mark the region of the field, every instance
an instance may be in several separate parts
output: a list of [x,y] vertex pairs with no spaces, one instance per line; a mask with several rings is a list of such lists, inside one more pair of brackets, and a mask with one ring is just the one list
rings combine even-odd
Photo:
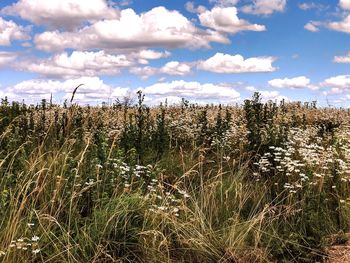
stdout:
[[327,246],[347,243],[350,224],[350,111],[346,109],[318,108],[316,103],[261,102],[258,93],[241,105],[232,106],[216,105],[199,106],[183,100],[180,106],[164,105],[148,108],[143,102],[144,96],[139,91],[137,101],[118,101],[112,104],[92,107],[73,104],[57,105],[44,101],[39,105],[33,106],[1,100],[0,113],[0,261],[8,262],[320,262],[327,259]]

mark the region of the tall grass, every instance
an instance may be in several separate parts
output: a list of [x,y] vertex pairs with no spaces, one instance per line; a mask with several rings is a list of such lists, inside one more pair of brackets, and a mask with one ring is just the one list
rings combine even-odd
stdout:
[[4,262],[316,262],[326,258],[325,247],[331,235],[344,233],[349,230],[349,211],[350,142],[347,137],[349,130],[347,110],[317,109],[312,105],[262,103],[257,95],[242,107],[202,106],[185,104],[178,107],[162,106],[150,109],[143,104],[143,95],[139,93],[139,101],[135,106],[117,105],[110,107],[91,107],[47,105],[29,106],[4,101],[0,107],[0,259]]

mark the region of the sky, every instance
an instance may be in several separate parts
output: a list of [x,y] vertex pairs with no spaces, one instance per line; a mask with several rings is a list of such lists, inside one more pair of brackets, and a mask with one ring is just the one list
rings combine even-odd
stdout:
[[321,106],[350,107],[350,0],[196,0],[192,1],[172,0],[49,0],[0,0],[0,97],[28,103],[37,103],[52,96],[56,104],[70,98],[75,87],[82,84],[75,97],[76,103],[97,104],[135,96],[136,91],[141,89],[146,96],[146,103],[157,106],[160,102],[177,103],[183,98],[197,104],[216,103],[230,104],[241,103],[255,92],[260,92],[264,100],[315,101]]

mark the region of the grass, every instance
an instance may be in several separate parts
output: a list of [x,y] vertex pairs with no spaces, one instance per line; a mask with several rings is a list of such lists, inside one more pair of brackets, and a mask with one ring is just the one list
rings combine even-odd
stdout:
[[245,103],[244,107],[229,107],[188,105],[148,108],[143,103],[143,96],[139,93],[139,102],[135,106],[119,105],[91,107],[49,105],[44,102],[37,107],[3,101],[0,108],[0,261],[5,262],[310,262],[321,261],[327,257],[325,250],[331,236],[335,240],[343,240],[349,230],[349,216],[350,143],[348,136],[350,130],[348,110],[318,109],[313,105],[261,103],[257,95]]

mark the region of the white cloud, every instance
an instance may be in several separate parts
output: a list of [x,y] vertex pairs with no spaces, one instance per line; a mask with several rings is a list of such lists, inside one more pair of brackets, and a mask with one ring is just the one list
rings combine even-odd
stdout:
[[141,64],[148,64],[148,60],[157,60],[157,59],[169,57],[171,54],[171,53],[167,51],[162,52],[146,49],[148,50],[142,50],[136,53],[134,53],[130,56],[133,57],[138,58],[138,62]]
[[223,86],[210,83],[202,84],[198,82],[187,82],[183,80],[178,81],[174,81],[166,83],[159,83],[143,88],[144,93],[151,96],[155,98],[173,97],[182,98],[182,97],[193,101],[200,101],[230,103],[237,101],[240,97],[240,93],[236,91],[233,87],[227,86]]
[[[131,91],[127,88],[122,88],[118,87],[118,88],[111,89],[111,93],[102,93],[98,92],[92,93],[79,93],[75,94],[73,103],[84,104],[98,104],[104,102],[112,102],[117,99],[122,99],[129,96],[130,92]],[[70,93],[66,93],[63,97],[64,100],[70,101],[72,96],[72,94]]]
[[230,33],[236,33],[242,31],[265,31],[266,29],[264,25],[255,24],[251,24],[247,21],[239,18],[237,15],[237,7],[215,7],[211,10],[208,10],[198,15],[201,25],[211,28],[221,32]]
[[311,83],[310,79],[304,76],[298,76],[300,77],[289,78],[279,79],[275,79],[268,81],[268,84],[273,87],[278,88],[288,88],[297,89],[308,88],[313,90],[317,90],[319,88],[316,86],[311,84]]
[[201,5],[200,5],[197,7],[196,8],[194,2],[186,2],[185,7],[186,10],[191,13],[201,13],[205,11],[206,11],[206,7],[205,7]]
[[330,29],[337,31],[348,33],[350,33],[350,15],[347,15],[342,21],[332,22],[328,23],[326,26]]
[[339,3],[339,4],[341,7],[342,8],[346,10],[350,10],[350,0],[340,0]]
[[137,75],[144,79],[146,79],[151,76],[159,74],[171,75],[176,76],[182,76],[187,75],[191,73],[191,66],[189,63],[185,63],[176,61],[170,61],[160,68],[148,67],[135,67],[130,69],[130,73]]
[[145,66],[147,67],[134,67],[129,70],[129,72],[135,75],[137,75],[143,79],[146,79],[153,75],[160,74],[160,69],[153,67]]
[[10,52],[0,51],[0,67],[7,66],[8,66],[8,63],[12,62],[17,58],[17,54],[12,52]]
[[53,93],[55,93],[59,91],[61,87],[61,83],[59,81],[49,80],[42,80],[36,79],[34,80],[29,80],[23,81],[9,88],[8,91],[12,92],[20,96],[33,95],[47,95]]
[[320,30],[319,27],[322,24],[319,22],[315,21],[311,21],[307,23],[304,27],[304,29],[305,29],[312,32],[318,32]]
[[58,54],[46,60],[30,61],[31,60],[18,63],[17,68],[21,70],[37,73],[44,76],[52,77],[69,78],[83,76],[110,75],[118,74],[122,68],[128,67],[134,64],[133,60],[125,55],[111,55],[107,54],[103,51],[95,52],[86,52],[74,51],[69,55],[65,53]]
[[258,90],[253,86],[248,86],[244,88],[247,89],[245,90],[252,92],[257,92]]
[[11,92],[4,90],[4,91],[0,89],[0,102],[1,100],[1,99],[5,99],[5,96],[8,100],[9,101],[20,101],[21,99],[15,94]]
[[89,20],[94,20],[109,19],[118,17],[118,11],[112,7],[109,7],[106,0],[87,0],[83,1],[79,0],[49,0],[51,1],[43,0],[20,0],[10,6],[4,8],[2,12],[7,14],[19,16],[23,19],[25,19],[39,25],[47,25],[53,27],[62,27],[71,29],[79,25],[83,22]]
[[209,0],[209,2],[215,4],[216,6],[227,7],[235,6],[239,1],[240,0]]
[[324,95],[333,94],[339,94],[350,90],[350,75],[341,75],[337,76],[331,77],[325,80],[320,84],[324,87],[330,88],[330,90],[329,91],[325,91]]
[[36,79],[23,81],[13,86],[9,87],[2,92],[5,94],[15,94],[16,100],[20,100],[24,99],[28,103],[37,102],[44,98],[49,99],[52,93],[57,100],[57,94],[63,93],[63,99],[70,99],[73,91],[79,84],[85,84],[79,87],[75,96],[75,102],[86,103],[96,103],[109,100],[110,99],[122,98],[128,94],[129,90],[128,88],[113,87],[105,83],[97,77],[83,77],[79,78],[62,81],[52,80]]
[[327,9],[328,7],[319,3],[311,2],[305,2],[303,3],[299,3],[298,6],[301,10],[307,11],[313,9],[317,9],[315,10],[321,11]]
[[350,63],[350,52],[348,52],[347,55],[343,56],[335,56],[334,58],[334,62],[337,63]]
[[139,15],[132,9],[121,10],[119,19],[102,20],[74,32],[69,32],[49,31],[35,36],[35,44],[38,49],[48,51],[56,51],[71,48],[82,50],[87,49],[107,49],[111,50],[130,49],[136,49],[154,47],[176,48],[180,47],[197,48],[210,47],[210,42],[229,43],[229,39],[225,36],[215,31],[198,29],[185,17],[177,11],[170,11],[161,6]]
[[167,63],[161,68],[162,73],[169,75],[176,75],[183,76],[188,74],[191,73],[191,66],[186,63],[182,63],[177,61],[172,61]]
[[60,92],[66,92],[71,93],[75,87],[81,84],[85,84],[79,88],[77,93],[92,93],[96,92],[103,93],[110,93],[110,87],[97,77],[80,77],[82,78],[72,79],[64,81],[40,79],[36,79],[23,81],[13,86],[8,88],[8,90],[17,94],[23,95],[28,94],[36,95],[41,94],[48,94]]
[[275,12],[282,12],[284,11],[286,6],[287,0],[253,0],[253,3],[242,7],[241,10],[245,13],[260,15],[270,15]]
[[[0,95],[10,95],[17,100],[21,100],[24,98],[27,103],[39,102],[42,98],[50,99],[51,95],[57,100],[59,93],[63,99],[71,100],[72,92],[79,84],[85,84],[77,89],[73,102],[93,104],[104,102],[112,101],[118,98],[121,99],[137,92],[129,88],[113,87],[107,84],[102,80],[97,77],[83,77],[81,78],[73,79],[62,81],[38,79],[23,81],[0,92]],[[153,85],[141,88],[146,96],[146,102],[150,104],[156,104],[163,101],[167,98],[169,103],[177,102],[184,98],[191,100],[191,102],[204,103],[230,103],[237,102],[240,98],[240,94],[233,87],[226,85],[218,85],[210,83],[202,84],[198,82],[188,82],[181,80],[165,83],[157,83]]]
[[30,39],[29,32],[31,29],[31,27],[25,27],[18,25],[14,22],[10,20],[11,21],[4,20],[1,16],[0,18],[0,46],[9,46],[13,40],[26,40]]
[[270,57],[254,57],[245,59],[240,55],[231,55],[220,53],[216,53],[214,56],[204,61],[200,61],[198,64],[198,68],[204,70],[219,73],[235,73],[258,72],[271,72],[275,70],[272,64],[276,58]]

